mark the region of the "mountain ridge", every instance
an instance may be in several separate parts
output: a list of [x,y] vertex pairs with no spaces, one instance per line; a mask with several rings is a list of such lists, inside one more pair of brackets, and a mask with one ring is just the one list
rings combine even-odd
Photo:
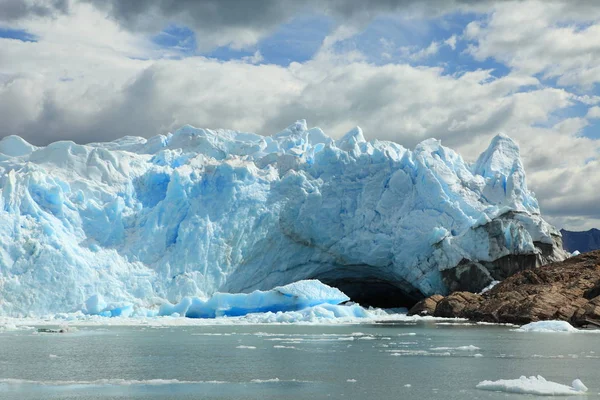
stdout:
[[563,240],[564,249],[572,253],[573,252],[578,251],[582,253],[588,252],[600,249],[600,230],[593,228],[586,231],[571,231],[563,229],[560,230]]

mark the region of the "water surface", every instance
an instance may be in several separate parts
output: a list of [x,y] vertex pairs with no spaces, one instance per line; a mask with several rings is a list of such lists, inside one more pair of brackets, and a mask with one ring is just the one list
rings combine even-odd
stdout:
[[20,331],[0,333],[0,399],[113,399],[134,398],[147,399],[448,399],[531,399],[531,396],[481,391],[475,388],[479,381],[517,378],[521,375],[541,375],[550,380],[566,384],[579,377],[589,388],[588,398],[600,398],[600,333],[530,333],[514,332],[509,327],[421,322],[336,326],[263,325],[254,326],[100,327],[79,327],[77,332],[62,334],[48,334]]

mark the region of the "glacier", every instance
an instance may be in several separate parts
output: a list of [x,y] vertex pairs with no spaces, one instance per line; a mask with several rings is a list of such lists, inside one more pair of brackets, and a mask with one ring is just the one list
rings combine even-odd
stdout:
[[184,126],[175,132],[148,138],[129,136],[115,141],[82,145],[64,140],[39,148],[14,135],[0,140],[0,316],[41,316],[61,312],[74,312],[96,307],[93,311],[146,308],[152,310],[190,298],[207,299],[216,293],[249,293],[312,278],[337,288],[361,304],[405,306],[427,295],[458,290],[479,291],[495,280],[500,280],[520,269],[566,258],[559,232],[542,218],[536,198],[528,188],[517,144],[507,136],[497,135],[475,163],[470,163],[435,139],[424,140],[411,151],[392,141],[366,140],[358,126],[337,141],[301,120],[273,136],[227,130],[212,130]]

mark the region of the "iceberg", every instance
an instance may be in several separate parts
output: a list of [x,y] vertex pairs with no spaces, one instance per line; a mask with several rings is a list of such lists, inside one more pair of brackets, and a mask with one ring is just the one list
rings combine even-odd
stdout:
[[272,136],[226,130],[211,130],[184,126],[175,132],[150,138],[126,137],[112,142],[81,145],[63,140],[38,148],[13,135],[0,140],[0,315],[33,317],[82,310],[92,314],[103,312],[113,315],[140,309],[155,310],[168,302],[183,310],[202,309],[201,301],[219,293],[250,293],[256,290],[268,291],[297,281],[316,279],[347,294],[353,301],[374,306],[409,306],[424,296],[456,290],[478,291],[518,270],[564,259],[560,233],[542,219],[535,195],[528,190],[517,144],[505,135],[499,135],[473,164],[432,138],[410,150],[390,141],[367,140],[359,127],[337,140],[301,121]]
[[546,380],[541,375],[528,377],[522,375],[519,379],[490,381],[482,381],[476,387],[483,390],[505,392],[510,393],[529,394],[543,396],[558,396],[581,395],[585,394],[588,389],[579,379],[574,380],[571,386],[569,386]]
[[232,317],[241,316],[253,313],[280,312],[295,311],[319,305],[326,304],[336,305],[349,300],[349,297],[337,289],[323,284],[317,280],[304,280],[266,291],[255,291],[248,294],[240,293],[236,294],[224,293],[215,293],[208,301],[197,298],[186,297],[177,304],[166,303],[161,306],[158,315],[163,316],[176,314],[192,318],[201,318]]
[[564,332],[568,333],[575,332],[579,332],[579,330],[566,321],[556,320],[550,320],[546,321],[542,321],[532,322],[528,324],[522,326],[515,331],[523,332]]

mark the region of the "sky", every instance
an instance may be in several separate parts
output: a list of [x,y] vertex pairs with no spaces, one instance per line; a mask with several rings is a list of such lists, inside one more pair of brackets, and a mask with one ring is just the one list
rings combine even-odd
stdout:
[[536,193],[544,217],[558,227],[579,231],[600,226],[600,159],[600,1],[581,1],[335,0],[0,0],[0,137],[17,134],[36,146],[63,139],[83,143],[112,140],[127,135],[148,137],[167,133],[187,124],[205,128],[226,128],[271,135],[302,118],[337,139],[358,124],[368,139],[392,140],[410,148],[432,136],[459,152],[468,161],[474,161],[497,133],[507,134],[519,143],[530,189]]

